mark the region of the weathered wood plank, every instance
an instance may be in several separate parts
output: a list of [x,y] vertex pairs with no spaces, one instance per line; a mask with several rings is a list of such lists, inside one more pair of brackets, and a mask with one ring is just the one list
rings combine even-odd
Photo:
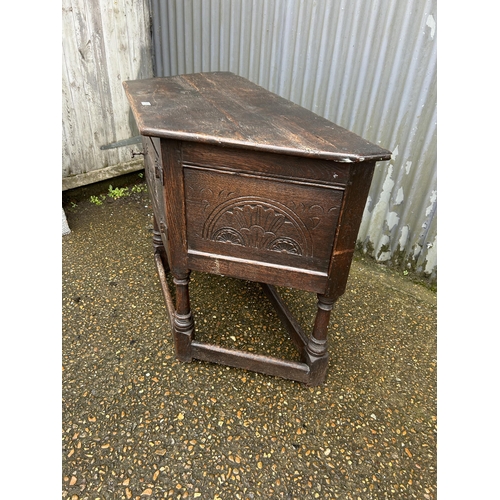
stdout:
[[126,0],[117,5],[96,0],[63,0],[62,7],[63,56],[62,73],[63,124],[62,128],[63,150],[62,167],[63,189],[90,183],[115,171],[120,173],[133,171],[137,163],[131,161],[130,146],[100,150],[101,146],[139,135],[127,101],[123,97],[122,79],[152,77],[151,45],[149,33],[149,3],[145,0],[136,1]]
[[[377,146],[317,115],[230,72],[211,72],[198,74],[124,82],[124,86],[136,116],[140,134],[213,144],[332,160],[347,163],[390,159],[390,152]],[[197,122],[196,132],[192,131],[192,122]]]

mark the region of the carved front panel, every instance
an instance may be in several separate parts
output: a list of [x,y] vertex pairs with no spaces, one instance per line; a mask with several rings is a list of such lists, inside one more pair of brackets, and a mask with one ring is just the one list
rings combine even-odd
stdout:
[[186,201],[188,248],[196,251],[323,272],[327,271],[343,194],[341,188],[325,187],[289,180],[278,180],[259,175],[244,175],[202,167],[184,166],[185,193]]

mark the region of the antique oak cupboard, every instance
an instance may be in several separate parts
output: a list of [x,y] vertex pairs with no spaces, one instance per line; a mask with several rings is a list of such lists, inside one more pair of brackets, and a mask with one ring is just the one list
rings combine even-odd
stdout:
[[[156,263],[171,322],[176,356],[180,361],[205,360],[295,380],[314,387],[324,382],[328,366],[327,331],[333,303],[344,293],[359,227],[376,162],[390,159],[391,153],[313,113],[229,72],[213,72],[129,81],[123,84],[143,141],[146,177],[154,211],[154,230],[153,241]],[[192,270],[259,282],[276,309],[300,354],[300,362],[246,352],[200,342],[195,338],[195,325],[189,298],[189,277]],[[290,287],[316,293],[318,298],[316,319],[311,333],[304,332],[276,290],[276,286]],[[170,295],[166,273],[172,274],[175,293]]]

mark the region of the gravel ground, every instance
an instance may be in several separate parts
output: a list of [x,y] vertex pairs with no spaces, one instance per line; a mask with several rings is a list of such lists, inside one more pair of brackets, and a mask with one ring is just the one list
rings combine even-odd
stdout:
[[[74,500],[121,499],[356,499],[436,499],[436,293],[395,271],[356,255],[346,290],[333,310],[329,338],[330,363],[326,384],[312,389],[295,382],[204,362],[180,363],[175,358],[168,319],[154,264],[151,245],[152,209],[138,176],[128,187],[128,196],[114,200],[108,196],[101,205],[91,204],[86,190],[64,193],[64,207],[71,233],[63,237],[62,442],[62,498]],[[263,353],[276,353],[294,360],[296,355],[273,310],[255,283],[193,273],[191,285],[192,305],[200,339]],[[291,309],[310,331],[316,308],[315,295],[295,290],[281,290]]]

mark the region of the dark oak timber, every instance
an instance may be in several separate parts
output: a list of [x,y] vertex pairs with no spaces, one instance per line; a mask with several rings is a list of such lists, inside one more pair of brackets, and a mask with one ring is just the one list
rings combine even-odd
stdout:
[[[337,125],[232,73],[216,72],[123,82],[143,141],[146,176],[154,213],[153,245],[156,264],[171,324],[176,355],[180,361],[203,360],[291,379],[313,386],[324,383],[328,366],[327,336],[329,320],[335,301],[344,293],[357,236],[376,161],[389,160],[392,154]],[[300,362],[255,354],[202,343],[195,339],[195,324],[189,301],[189,277],[192,270],[259,282],[276,310],[300,355]],[[291,287],[317,293],[318,307],[313,330],[309,335],[299,326],[274,286]],[[167,280],[170,272],[176,293],[171,295]]]

